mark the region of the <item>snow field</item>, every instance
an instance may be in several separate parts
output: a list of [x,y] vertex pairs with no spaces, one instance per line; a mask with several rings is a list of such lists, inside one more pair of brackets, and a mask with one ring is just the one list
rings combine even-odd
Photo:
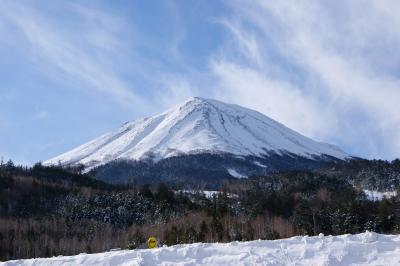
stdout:
[[397,195],[397,191],[389,191],[383,192],[371,190],[363,190],[363,191],[366,195],[369,200],[374,201],[379,201],[384,199],[385,198],[390,199],[388,198],[394,197]]
[[279,240],[259,240],[246,242],[216,243],[199,243],[158,248],[151,250],[137,250],[129,251],[125,250],[108,252],[96,254],[82,254],[74,256],[57,257],[42,259],[19,260],[0,263],[1,266],[22,265],[121,265],[127,266],[140,265],[233,265],[237,266],[244,265],[322,265],[382,265],[387,266],[400,265],[400,235],[382,235],[367,231],[367,232],[355,235],[325,236],[306,237],[300,236]]

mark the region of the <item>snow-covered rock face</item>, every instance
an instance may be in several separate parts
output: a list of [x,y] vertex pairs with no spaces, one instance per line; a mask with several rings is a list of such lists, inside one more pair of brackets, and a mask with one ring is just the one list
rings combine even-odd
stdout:
[[229,153],[242,156],[251,155],[257,156],[268,155],[268,151],[280,154],[290,153],[309,158],[316,156],[327,155],[341,159],[346,159],[348,155],[335,146],[314,141],[294,131],[258,112],[235,105],[223,103],[216,100],[205,99],[196,97],[188,100],[182,104],[159,115],[127,123],[119,128],[99,137],[68,152],[45,162],[45,164],[83,164],[90,168],[101,165],[116,159],[126,159],[139,160],[149,157],[158,160],[182,154],[205,153]]

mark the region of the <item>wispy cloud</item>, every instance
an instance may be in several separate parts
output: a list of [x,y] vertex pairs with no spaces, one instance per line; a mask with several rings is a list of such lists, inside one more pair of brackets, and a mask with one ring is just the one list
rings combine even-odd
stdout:
[[332,126],[317,127],[316,125],[320,125],[324,123],[326,118],[330,115],[317,100],[309,96],[295,85],[284,80],[274,79],[250,67],[231,63],[226,61],[218,61],[213,63],[212,69],[214,74],[218,76],[218,82],[216,86],[215,96],[229,102],[233,102],[256,109],[289,126],[298,130],[307,135],[316,135],[326,133],[332,131]]
[[[63,12],[50,16],[37,6],[29,5],[14,1],[3,1],[0,7],[0,21],[8,26],[3,28],[8,30],[7,34],[2,34],[4,38],[14,35],[16,31],[22,34],[28,45],[28,54],[39,69],[47,75],[62,80],[66,80],[70,83],[76,83],[75,88],[83,90],[92,90],[109,95],[120,103],[138,106],[139,108],[145,106],[145,100],[138,95],[120,76],[118,67],[121,49],[126,49],[120,35],[119,29],[127,27],[122,20],[117,17],[102,11],[76,4],[59,3],[63,6]],[[63,16],[70,16],[68,20],[63,19]]]
[[[317,139],[336,143],[355,155],[383,158],[400,157],[400,115],[398,104],[400,97],[400,31],[399,2],[394,0],[380,1],[252,1],[228,1],[216,6],[221,9],[209,16],[211,4],[198,1],[195,5],[172,1],[163,1],[153,6],[138,4],[125,5],[75,1],[20,1],[2,0],[0,7],[0,41],[19,60],[24,61],[18,65],[33,64],[28,68],[39,87],[49,84],[34,75],[39,73],[60,86],[60,90],[76,90],[82,99],[76,108],[82,110],[89,106],[88,99],[94,98],[100,113],[97,121],[120,115],[126,118],[158,112],[190,96],[214,97],[256,109],[300,132]],[[45,116],[40,109],[52,114],[51,105],[38,107],[29,98],[32,114],[38,118]],[[12,120],[9,114],[2,115],[0,125]],[[29,88],[22,88],[16,98],[35,93],[26,93]],[[11,61],[7,51],[3,51],[4,58]],[[2,84],[2,90],[11,91],[19,88],[8,89]],[[45,120],[57,119],[50,114]],[[14,116],[21,119],[15,107]],[[96,128],[95,121],[87,127]],[[103,124],[102,129],[109,128],[110,124]],[[102,106],[103,100],[108,102],[107,107]],[[7,100],[0,94],[0,102]],[[11,77],[8,84],[14,84]]]
[[[400,5],[395,0],[390,3],[371,1],[370,5],[360,1],[319,2],[255,1],[245,3],[236,1],[231,4],[234,14],[225,18],[224,24],[233,35],[237,44],[236,50],[223,49],[217,56],[211,59],[212,70],[222,90],[217,93],[218,97],[231,99],[236,102],[252,106],[302,132],[318,138],[336,140],[357,151],[356,147],[365,146],[359,150],[373,158],[383,156],[390,158],[400,155],[400,115],[398,104],[400,97],[400,78],[398,74],[400,49],[400,32],[394,30],[400,21],[398,16],[394,10],[400,10]],[[232,60],[234,53],[239,53],[250,60],[244,61]]]

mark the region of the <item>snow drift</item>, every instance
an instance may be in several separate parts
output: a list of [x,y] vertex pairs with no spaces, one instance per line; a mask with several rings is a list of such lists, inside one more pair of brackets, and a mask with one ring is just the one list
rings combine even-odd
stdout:
[[225,244],[217,244],[200,243],[159,248],[151,250],[117,251],[95,254],[81,254],[76,256],[56,257],[45,259],[35,259],[4,262],[3,266],[20,265],[136,265],[240,265],[357,265],[400,265],[400,235],[382,235],[370,232],[357,235],[302,237],[294,237],[287,239],[268,241],[233,242]]
[[389,199],[392,197],[393,197],[397,196],[397,191],[382,191],[384,192],[374,190],[370,190],[364,189],[363,191],[369,200],[374,201],[380,201],[384,199],[385,198]]
[[338,148],[332,145],[315,141],[296,132],[258,112],[235,105],[229,104],[214,100],[199,98],[195,97],[188,100],[182,104],[159,115],[127,123],[113,131],[97,138],[70,151],[45,162],[48,165],[60,163],[64,165],[82,164],[90,168],[105,164],[116,159],[138,160],[148,158],[159,160],[184,154],[213,153],[227,153],[242,156],[265,156],[272,152],[276,154],[292,154],[308,158],[326,155],[340,159],[350,157]]

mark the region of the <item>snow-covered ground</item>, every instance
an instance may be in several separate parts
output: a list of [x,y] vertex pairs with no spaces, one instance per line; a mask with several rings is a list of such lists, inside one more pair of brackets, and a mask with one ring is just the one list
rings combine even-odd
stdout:
[[241,179],[242,178],[246,178],[248,177],[239,173],[234,169],[230,168],[227,169],[227,170],[229,174],[233,177]]
[[[195,195],[196,194],[201,194],[208,198],[213,198],[213,197],[223,193],[222,191],[218,191],[204,190],[178,190],[174,192],[177,193],[183,192],[181,193],[183,193]],[[238,195],[230,193],[227,193],[227,196],[233,198],[237,198],[238,196]]]
[[397,191],[389,191],[383,192],[371,190],[363,190],[363,191],[366,195],[369,200],[374,201],[379,201],[383,199],[384,198],[388,198],[394,197],[397,195]]
[[81,254],[76,256],[60,257],[55,257],[47,259],[37,259],[13,261],[6,262],[0,265],[4,266],[9,265],[124,265],[128,266],[137,265],[233,265],[308,265],[382,265],[387,266],[400,265],[400,235],[382,235],[370,232],[354,235],[303,237],[294,237],[287,239],[271,241],[232,242],[225,244],[212,244],[200,243],[159,248],[151,250],[123,251],[117,251],[95,254]]

